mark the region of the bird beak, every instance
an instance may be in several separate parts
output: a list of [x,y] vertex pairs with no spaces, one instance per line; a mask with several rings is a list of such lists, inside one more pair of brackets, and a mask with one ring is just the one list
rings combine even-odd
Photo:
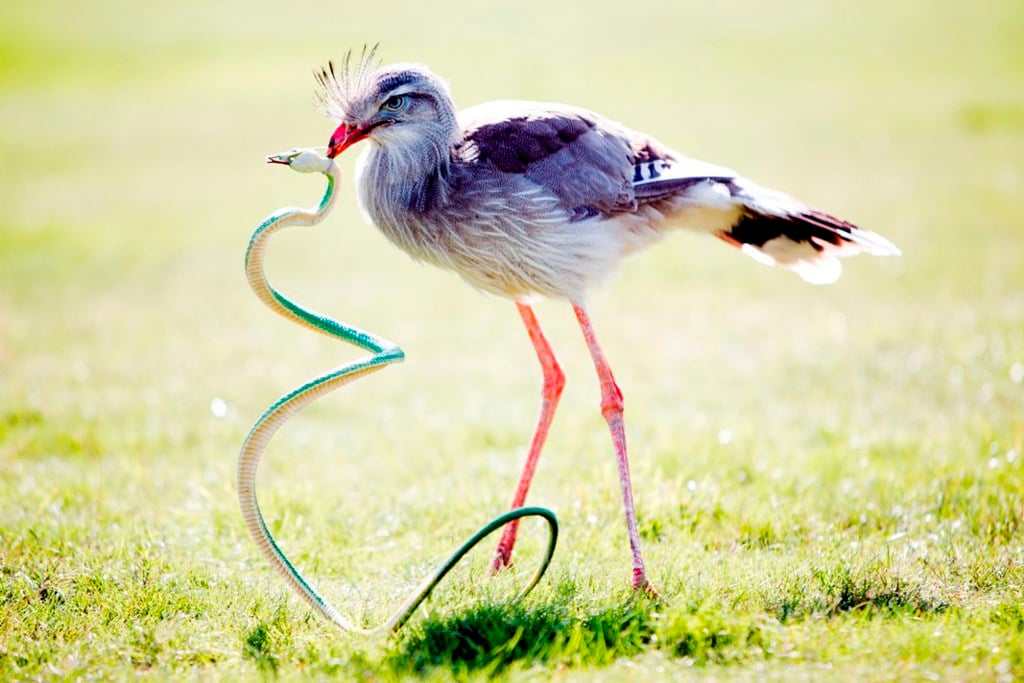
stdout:
[[327,157],[334,158],[343,152],[345,149],[367,137],[373,128],[373,126],[365,126],[361,128],[355,124],[343,123],[337,127],[332,135],[329,142],[327,153]]

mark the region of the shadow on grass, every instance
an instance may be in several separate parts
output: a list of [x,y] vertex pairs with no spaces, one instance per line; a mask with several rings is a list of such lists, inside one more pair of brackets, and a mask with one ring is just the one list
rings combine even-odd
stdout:
[[773,648],[778,627],[776,623],[746,615],[734,616],[697,607],[667,614],[660,612],[657,604],[646,600],[638,600],[620,607],[612,607],[588,614],[573,614],[567,607],[545,606],[529,608],[504,605],[484,605],[461,614],[429,619],[408,633],[384,662],[398,674],[422,674],[434,669],[445,669],[455,673],[480,673],[492,676],[514,668],[525,669],[537,664],[573,667],[602,667],[621,657],[629,657],[651,650],[659,650],[670,656],[686,658],[697,664],[723,664],[768,656]]
[[271,648],[271,640],[268,628],[263,624],[259,624],[247,633],[244,640],[243,655],[254,662],[259,670],[276,672],[278,665],[278,661]]
[[785,653],[792,647],[787,631],[796,621],[850,617],[856,619],[917,617],[945,612],[951,605],[919,583],[905,583],[893,572],[875,567],[852,568],[839,565],[798,578],[779,596],[766,601],[763,611],[747,612],[713,598],[670,606],[642,598],[584,613],[569,606],[569,602],[530,607],[492,604],[477,606],[464,613],[431,617],[408,630],[386,655],[382,664],[400,676],[434,671],[491,676],[538,665],[575,668],[607,666],[617,659],[653,651],[697,665],[726,665],[763,661]]
[[437,667],[497,674],[516,663],[528,666],[534,663],[606,664],[621,656],[637,654],[649,643],[652,634],[651,613],[645,608],[610,609],[587,617],[573,617],[561,608],[547,606],[529,609],[504,605],[485,605],[473,609],[466,613],[428,620],[411,632],[387,662],[395,671],[420,673]]
[[920,583],[901,581],[899,575],[883,568],[866,571],[860,571],[842,566],[814,572],[810,582],[791,586],[786,596],[767,605],[781,623],[787,623],[809,617],[821,617],[828,618],[845,613],[860,613],[888,616],[938,614],[950,608],[951,604],[940,595],[934,594]]

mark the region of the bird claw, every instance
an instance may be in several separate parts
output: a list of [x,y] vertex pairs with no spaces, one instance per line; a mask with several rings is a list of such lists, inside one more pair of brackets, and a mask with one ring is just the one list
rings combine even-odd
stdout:
[[633,587],[634,593],[639,596],[648,599],[660,602],[661,596],[660,594],[649,581],[644,583]]
[[656,601],[660,599],[660,595],[651,582],[647,578],[643,571],[635,568],[633,571],[632,582],[632,586],[635,594],[647,598],[652,599]]
[[514,562],[511,558],[511,553],[503,553],[500,549],[495,555],[490,565],[490,574],[495,575],[513,566]]

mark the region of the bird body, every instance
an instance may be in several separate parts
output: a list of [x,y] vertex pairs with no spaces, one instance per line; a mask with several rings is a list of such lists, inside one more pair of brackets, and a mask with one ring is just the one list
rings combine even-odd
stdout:
[[[353,71],[347,58],[340,73],[332,65],[318,73],[322,109],[340,122],[329,142],[328,156],[333,158],[358,141],[369,139],[357,166],[356,183],[363,211],[388,239],[414,258],[456,272],[476,288],[516,301],[544,372],[542,411],[512,507],[521,506],[565,380],[528,304],[536,294],[572,302],[602,384],[602,410],[609,423],[616,452],[633,556],[633,586],[649,588],[639,548],[622,418],[622,398],[584,308],[587,291],[613,273],[625,257],[661,239],[670,229],[683,228],[716,236],[762,262],[794,270],[809,282],[833,282],[842,271],[837,257],[866,252],[880,255],[900,253],[887,239],[807,206],[780,192],[768,190],[726,168],[685,157],[652,138],[585,110],[563,105],[514,101],[496,101],[457,112],[444,82],[424,66],[407,63],[378,68],[371,51]],[[515,537],[514,523],[500,542],[495,568],[508,563]]]
[[717,235],[767,263],[778,263],[815,282],[833,281],[841,272],[836,257],[861,251],[894,252],[896,248],[880,237],[805,206],[784,194],[762,188],[727,168],[687,158],[647,136],[629,130],[594,113],[562,105],[515,101],[499,101],[469,108],[453,119],[442,137],[451,144],[425,146],[415,155],[416,132],[395,125],[380,129],[360,156],[356,179],[361,204],[369,219],[397,246],[415,258],[455,271],[480,290],[515,299],[535,294],[577,301],[616,270],[623,258],[660,239],[669,229],[680,228]]

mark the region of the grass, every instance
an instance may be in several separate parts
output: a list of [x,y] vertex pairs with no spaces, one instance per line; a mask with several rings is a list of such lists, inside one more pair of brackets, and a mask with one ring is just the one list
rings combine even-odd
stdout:
[[[447,3],[378,6],[178,3],[157,8],[106,0],[79,19],[55,2],[11,6],[0,29],[0,432],[0,679],[153,678],[534,679],[1024,679],[1024,240],[1024,17],[1019,3],[831,3],[568,5],[546,10]],[[628,556],[614,466],[585,347],[565,306],[543,303],[538,310],[570,380],[529,500],[557,510],[564,533],[548,576],[525,601],[509,602],[542,550],[542,527],[525,523],[515,571],[492,580],[485,572],[490,546],[475,552],[394,640],[368,640],[339,634],[305,608],[265,566],[243,528],[235,499],[234,458],[249,424],[277,395],[354,354],[269,315],[248,291],[241,270],[242,250],[255,223],[278,206],[316,201],[321,183],[261,165],[262,153],[323,142],[331,129],[311,108],[311,69],[348,48],[380,40],[386,60],[421,59],[448,77],[461,104],[509,96],[580,103],[877,230],[904,248],[903,260],[855,259],[832,288],[814,288],[709,241],[682,234],[629,262],[617,283],[593,296],[592,313],[626,396],[635,488],[648,563],[662,599],[638,601],[627,588]],[[261,469],[261,499],[273,532],[320,589],[355,619],[377,624],[446,553],[507,504],[535,415],[540,372],[511,305],[474,293],[449,274],[413,265],[360,220],[350,185],[335,215],[323,227],[278,237],[269,254],[271,276],[300,301],[400,342],[409,361],[324,400],[278,434]]]

